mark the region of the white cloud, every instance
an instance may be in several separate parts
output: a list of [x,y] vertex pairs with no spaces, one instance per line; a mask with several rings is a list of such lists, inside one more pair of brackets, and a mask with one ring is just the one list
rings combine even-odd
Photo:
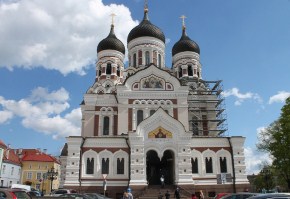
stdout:
[[64,137],[71,135],[80,135],[81,117],[81,112],[80,108],[75,109],[70,112],[66,113],[70,107],[68,102],[69,98],[69,93],[63,88],[53,91],[49,92],[46,88],[38,87],[32,91],[30,97],[26,99],[20,99],[19,101],[11,100],[7,100],[0,96],[0,104],[3,110],[0,110],[0,123],[9,122],[13,117],[20,117],[22,120],[22,125],[27,128],[29,128],[42,133],[51,135],[55,138]]
[[259,103],[262,103],[263,100],[262,99],[257,93],[248,92],[246,93],[240,93],[239,89],[237,88],[233,88],[222,92],[222,95],[225,97],[233,96],[236,97],[235,105],[238,106],[242,104],[245,100],[253,100]]
[[290,96],[290,92],[283,91],[279,91],[278,94],[275,95],[270,97],[269,102],[269,104],[276,103],[284,103],[286,99]]
[[245,147],[244,152],[245,156],[246,168],[246,173],[249,174],[258,174],[261,169],[262,165],[266,162],[270,163],[271,159],[269,158],[269,154],[259,152],[255,149],[249,147]]
[[133,27],[137,25],[137,21],[133,21],[129,9],[123,5],[110,4],[105,6],[101,0],[43,0],[39,1],[33,0],[22,0],[20,1],[0,1],[0,8],[0,25],[0,67],[5,67],[12,71],[16,67],[30,68],[41,67],[51,70],[59,70],[63,75],[73,72],[83,75],[87,67],[95,62],[97,44],[108,35],[111,21],[110,14],[117,13],[115,20],[115,32],[118,38],[126,45],[126,39],[129,32]]

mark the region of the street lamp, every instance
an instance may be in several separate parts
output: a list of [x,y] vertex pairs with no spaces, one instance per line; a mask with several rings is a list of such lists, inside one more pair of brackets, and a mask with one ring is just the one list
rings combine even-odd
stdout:
[[52,190],[53,180],[56,180],[58,175],[58,173],[53,166],[49,171],[48,169],[47,176],[47,180],[48,178],[51,182],[51,186],[50,193]]

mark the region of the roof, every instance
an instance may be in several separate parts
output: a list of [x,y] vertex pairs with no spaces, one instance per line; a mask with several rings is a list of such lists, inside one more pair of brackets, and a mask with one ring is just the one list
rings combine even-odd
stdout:
[[19,158],[15,153],[15,150],[14,149],[10,149],[8,148],[4,150],[3,158],[3,162],[8,163],[10,163],[20,165],[21,163],[20,159]]
[[0,141],[0,148],[6,149],[7,147],[3,141],[1,139]]
[[21,155],[22,156],[21,161],[30,161],[47,162],[54,162],[59,164],[59,161],[53,156],[45,153],[37,149],[22,149],[22,151],[19,151],[19,155]]
[[146,10],[144,13],[144,17],[140,24],[132,29],[129,34],[127,38],[127,41],[128,43],[134,39],[141,37],[146,37],[144,36],[152,37],[156,38],[160,40],[164,43],[165,43],[165,36],[161,29],[156,26],[149,21],[148,14]]

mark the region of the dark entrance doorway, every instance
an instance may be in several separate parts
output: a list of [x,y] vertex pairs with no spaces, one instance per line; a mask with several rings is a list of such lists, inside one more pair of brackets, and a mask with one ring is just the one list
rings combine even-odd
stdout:
[[175,177],[174,166],[174,153],[170,150],[166,150],[163,154],[161,161],[160,160],[158,156],[156,151],[152,150],[151,150],[147,152],[146,157],[146,163],[147,181],[149,185],[159,185],[161,184],[160,179],[161,175],[163,175],[165,180],[165,185],[172,185],[174,182]]

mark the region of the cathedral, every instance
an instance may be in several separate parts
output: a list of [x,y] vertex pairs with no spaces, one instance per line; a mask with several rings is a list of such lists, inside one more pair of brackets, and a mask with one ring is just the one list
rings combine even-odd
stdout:
[[213,197],[216,193],[246,191],[249,185],[246,175],[244,148],[245,137],[239,136],[228,136],[226,122],[224,100],[221,94],[222,90],[222,80],[210,81],[203,79],[202,68],[200,61],[200,49],[197,43],[188,36],[184,22],[182,27],[180,39],[175,43],[172,49],[172,67],[165,66],[165,36],[161,29],[149,21],[148,8],[145,4],[143,20],[129,32],[127,39],[128,61],[128,66],[124,66],[125,52],[125,46],[117,37],[114,32],[115,27],[112,20],[110,32],[97,46],[97,52],[96,73],[94,83],[88,89],[84,95],[81,104],[82,120],[81,136],[70,136],[66,138],[66,143],[61,154],[62,169],[61,180],[62,187],[75,189],[81,192],[95,192],[104,193],[110,197],[117,198],[129,187],[135,197],[141,196],[144,190],[161,185],[160,176],[164,177],[165,186],[169,188],[179,187],[186,193],[193,193],[202,189],[205,197]]

